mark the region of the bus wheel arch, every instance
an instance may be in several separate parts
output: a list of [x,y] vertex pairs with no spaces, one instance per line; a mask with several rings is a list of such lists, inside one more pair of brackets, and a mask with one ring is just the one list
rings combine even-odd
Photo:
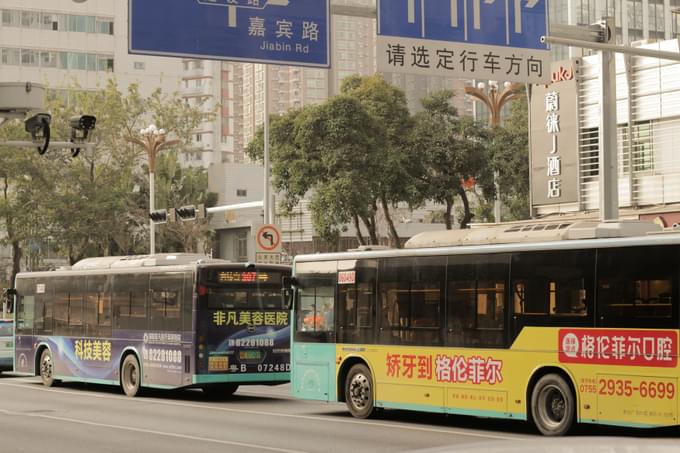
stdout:
[[360,358],[351,358],[346,361],[341,368],[338,381],[338,387],[342,386],[341,393],[339,393],[340,401],[344,401],[352,415],[357,418],[369,418],[374,415],[376,409],[375,404],[375,385],[371,369],[367,362]]
[[578,395],[572,378],[564,369],[553,366],[547,366],[534,371],[530,379],[526,392],[527,420],[535,426],[541,434],[549,436],[560,436],[568,433],[574,426],[578,420]]
[[141,363],[136,352],[132,350],[126,350],[121,357],[119,372],[120,379],[120,385],[123,391],[127,396],[132,397],[136,396],[138,394],[141,387],[142,375]]

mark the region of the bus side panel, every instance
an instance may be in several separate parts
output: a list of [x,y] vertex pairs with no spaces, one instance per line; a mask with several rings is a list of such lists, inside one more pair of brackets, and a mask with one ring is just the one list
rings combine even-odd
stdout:
[[[158,387],[182,387],[183,356],[180,334],[164,332],[132,332],[118,331],[115,339],[105,338],[49,336],[35,336],[35,344],[46,344],[53,356],[55,377],[59,379],[85,381],[98,383],[119,384],[119,372],[123,355],[129,352],[137,354],[142,370],[142,385]],[[33,374],[33,349],[23,348],[17,350],[17,371]],[[33,337],[22,337],[21,344],[28,343]]]
[[299,398],[326,401],[336,401],[337,397],[335,389],[336,353],[336,345],[319,343],[294,343],[292,354],[293,365],[292,370],[293,395]]
[[34,343],[34,337],[31,335],[16,335],[15,338],[14,361],[14,373],[21,374],[34,375],[35,373],[34,351],[33,347]]

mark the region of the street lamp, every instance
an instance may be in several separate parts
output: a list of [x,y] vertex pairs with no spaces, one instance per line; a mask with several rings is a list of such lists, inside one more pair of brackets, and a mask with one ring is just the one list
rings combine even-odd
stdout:
[[[155,184],[154,177],[156,165],[156,154],[163,149],[180,143],[180,140],[166,140],[166,130],[157,128],[154,124],[140,131],[140,138],[132,137],[126,138],[129,142],[137,144],[143,147],[147,153],[149,169],[149,183],[150,187],[149,204],[149,212],[155,211]],[[150,254],[155,254],[155,222],[150,218]]]
[[[522,85],[515,83],[505,82],[502,89],[499,92],[498,83],[490,80],[488,90],[483,82],[478,83],[476,87],[469,86],[465,87],[465,93],[474,98],[474,100],[482,102],[489,109],[489,123],[493,129],[500,125],[502,107],[508,102],[517,99],[521,97],[520,92]],[[501,209],[500,192],[498,183],[499,175],[497,170],[494,170],[494,183],[496,194],[494,202],[494,215],[496,223],[501,221]]]

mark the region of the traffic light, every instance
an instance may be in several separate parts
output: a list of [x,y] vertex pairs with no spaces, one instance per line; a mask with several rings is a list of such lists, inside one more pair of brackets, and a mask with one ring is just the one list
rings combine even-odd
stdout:
[[150,218],[153,222],[157,224],[160,223],[166,223],[168,219],[168,215],[166,210],[162,209],[164,210],[159,210],[151,211],[149,214]]
[[186,206],[180,207],[176,209],[176,214],[178,219],[184,221],[195,220],[197,216],[197,208],[193,205]]

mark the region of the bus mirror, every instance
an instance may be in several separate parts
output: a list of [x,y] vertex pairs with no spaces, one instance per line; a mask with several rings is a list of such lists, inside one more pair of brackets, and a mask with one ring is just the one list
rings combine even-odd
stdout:
[[282,291],[282,308],[285,309],[289,310],[293,307],[292,306],[294,291],[292,288],[283,288]]
[[294,294],[293,286],[295,283],[295,278],[290,276],[284,276],[282,279],[282,308],[287,309],[291,309],[293,304]]

